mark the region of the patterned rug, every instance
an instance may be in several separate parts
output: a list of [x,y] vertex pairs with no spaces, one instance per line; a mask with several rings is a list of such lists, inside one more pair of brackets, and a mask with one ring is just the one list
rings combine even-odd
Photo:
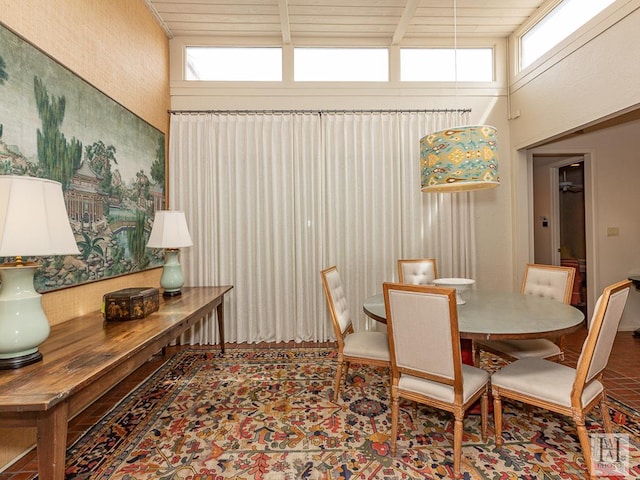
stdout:
[[[452,479],[452,453],[453,423],[450,415],[428,408],[402,403],[397,457],[389,455],[390,414],[388,373],[384,370],[355,365],[349,370],[348,384],[338,402],[331,402],[336,361],[334,351],[325,349],[228,349],[224,356],[217,350],[189,349],[176,354],[79,439],[67,452],[66,478],[85,479],[178,479],[201,480],[238,479],[288,480],[305,479]],[[505,404],[504,448],[496,451],[491,416],[489,441],[483,443],[479,434],[479,415],[469,415],[465,420],[462,470],[466,479],[585,479],[584,463],[575,430],[570,420],[534,408],[531,417],[517,405]],[[631,478],[639,478],[639,414],[614,402],[614,419],[617,431],[631,435]],[[588,425],[595,432],[602,432],[597,411]],[[491,359],[484,358],[485,366],[491,367]]]

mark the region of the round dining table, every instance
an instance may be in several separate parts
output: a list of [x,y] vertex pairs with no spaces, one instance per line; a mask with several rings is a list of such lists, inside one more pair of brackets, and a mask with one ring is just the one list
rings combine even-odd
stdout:
[[[464,293],[465,304],[457,304],[458,326],[461,340],[461,362],[474,365],[473,347],[472,340],[505,340],[559,337],[576,331],[584,325],[584,314],[577,308],[552,299],[524,294],[517,292],[500,292],[472,289]],[[379,322],[386,324],[386,313],[383,294],[379,293],[367,298],[363,303],[363,310],[366,315]],[[479,404],[467,411],[472,414],[480,413]]]
[[[465,292],[465,304],[457,304],[458,324],[461,339],[476,340],[504,340],[560,337],[580,329],[584,322],[584,313],[573,306],[547,298],[512,292],[501,292],[473,289]],[[379,322],[386,323],[386,314],[383,294],[380,293],[367,298],[363,303],[363,310],[366,315]]]

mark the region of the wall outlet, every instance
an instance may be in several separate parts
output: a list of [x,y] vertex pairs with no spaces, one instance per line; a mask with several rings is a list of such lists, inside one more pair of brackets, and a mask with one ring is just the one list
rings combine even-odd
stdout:
[[619,227],[608,227],[607,230],[607,236],[611,237],[614,236],[619,236]]

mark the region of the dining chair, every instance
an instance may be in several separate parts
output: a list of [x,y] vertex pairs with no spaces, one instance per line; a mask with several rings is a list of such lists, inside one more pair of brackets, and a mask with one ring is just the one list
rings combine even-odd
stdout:
[[466,410],[480,398],[482,437],[486,442],[489,374],[485,370],[462,363],[455,290],[441,287],[392,283],[383,283],[391,363],[391,386],[392,409],[391,454],[395,457],[398,432],[400,398],[434,407],[452,413],[454,418],[454,459],[453,463],[454,477],[459,478],[462,452],[463,422]]
[[[522,294],[549,298],[566,304],[570,304],[575,273],[575,269],[571,267],[536,264],[527,264],[521,289]],[[474,345],[474,364],[479,365],[481,350],[488,351],[509,361],[527,357],[536,357],[554,360],[564,360],[564,337],[560,337],[554,341],[546,338],[514,340],[475,340]]]
[[436,260],[433,258],[426,258],[422,259],[401,259],[397,260],[397,264],[399,283],[418,284],[430,284],[433,280],[437,278],[437,269]]
[[338,347],[338,362],[334,385],[334,402],[338,399],[343,372],[346,380],[350,363],[366,364],[381,367],[390,368],[389,346],[386,332],[370,331],[354,331],[352,322],[340,275],[335,265],[321,271],[321,274],[325,296],[328,304]]
[[575,368],[540,358],[530,357],[517,360],[492,375],[491,380],[493,398],[496,444],[499,448],[503,444],[502,431],[502,399],[510,399],[571,417],[575,421],[579,438],[588,472],[591,478],[595,478],[591,458],[589,438],[585,424],[585,415],[599,404],[605,432],[611,435],[612,427],[608,409],[605,389],[602,383],[602,373],[607,364],[630,289],[631,281],[625,280],[607,287],[597,301],[588,333]]

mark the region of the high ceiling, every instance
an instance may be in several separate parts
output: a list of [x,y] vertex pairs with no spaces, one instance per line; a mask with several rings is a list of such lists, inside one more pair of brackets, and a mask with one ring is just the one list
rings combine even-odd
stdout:
[[[458,38],[483,37],[507,37],[543,4],[545,0],[144,0],[170,37],[199,36],[230,38],[259,38],[289,44],[312,41],[333,44],[340,42],[348,45],[390,45],[419,41],[426,38],[451,38],[455,30]],[[454,26],[454,3],[456,21]]]

